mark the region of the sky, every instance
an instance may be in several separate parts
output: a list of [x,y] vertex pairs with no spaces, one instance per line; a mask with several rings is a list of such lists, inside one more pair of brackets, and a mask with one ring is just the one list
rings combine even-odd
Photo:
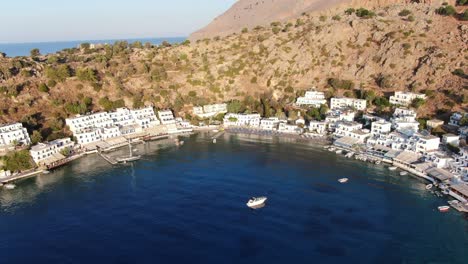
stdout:
[[0,25],[2,25],[0,32],[0,43],[44,42],[51,41],[86,40],[92,40],[130,38],[184,37],[203,27],[234,4],[237,0],[80,0],[76,1],[62,0],[5,0],[1,5]]

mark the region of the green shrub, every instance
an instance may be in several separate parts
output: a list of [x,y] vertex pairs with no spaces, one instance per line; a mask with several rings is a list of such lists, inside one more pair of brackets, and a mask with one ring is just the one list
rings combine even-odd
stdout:
[[3,157],[3,163],[4,163],[3,167],[5,170],[14,171],[12,172],[27,170],[33,168],[32,159],[28,150],[22,150],[20,151],[16,151],[8,153],[7,155]]
[[436,13],[440,15],[447,16],[453,16],[457,14],[456,10],[453,6],[449,5],[441,7],[440,8],[436,10]]
[[49,89],[47,85],[43,83],[41,83],[38,88],[39,90],[40,91],[45,93],[49,92]]
[[407,16],[411,14],[412,14],[410,10],[406,9],[404,9],[397,14],[400,16]]
[[371,18],[375,16],[375,13],[371,11],[364,8],[360,8],[355,11],[357,12],[355,12],[358,17],[363,18]]

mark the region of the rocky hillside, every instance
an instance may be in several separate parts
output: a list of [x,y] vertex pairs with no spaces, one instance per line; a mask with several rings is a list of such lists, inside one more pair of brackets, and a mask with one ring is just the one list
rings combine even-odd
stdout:
[[43,136],[50,139],[63,133],[63,118],[88,111],[107,110],[122,106],[139,107],[145,104],[152,104],[159,108],[173,108],[177,114],[185,116],[193,105],[227,101],[235,99],[240,100],[243,109],[260,112],[266,115],[287,114],[294,99],[312,86],[324,91],[329,95],[342,95],[365,98],[376,107],[376,111],[390,111],[382,97],[396,90],[409,90],[428,94],[428,101],[417,109],[421,116],[443,115],[461,109],[467,110],[468,96],[468,24],[449,16],[442,16],[435,13],[436,7],[422,4],[399,4],[371,10],[341,8],[328,15],[303,14],[298,18],[232,34],[223,38],[217,38],[171,46],[167,43],[157,47],[137,43],[131,46],[123,42],[111,46],[66,50],[55,55],[17,58],[0,57],[0,123],[21,120],[31,129],[39,129]]
[[330,14],[343,7],[364,7],[369,8],[386,6],[391,4],[404,3],[425,3],[440,6],[444,1],[454,5],[455,0],[359,0],[266,0],[239,0],[228,10],[223,14],[218,17],[206,27],[192,34],[189,39],[194,40],[219,36],[225,36],[234,33],[239,32],[244,28],[250,29],[259,25],[263,26],[268,25],[272,22],[277,21],[281,22],[301,16],[304,13],[317,13]]

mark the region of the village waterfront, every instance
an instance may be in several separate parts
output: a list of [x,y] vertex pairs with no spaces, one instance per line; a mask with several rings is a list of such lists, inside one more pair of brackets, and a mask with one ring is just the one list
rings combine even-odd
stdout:
[[[159,262],[184,263],[191,261],[210,263],[283,262],[308,263],[319,260],[324,263],[417,263],[426,262],[463,263],[467,257],[468,237],[468,223],[463,215],[454,210],[442,215],[435,208],[446,201],[425,190],[425,181],[415,177],[403,177],[381,165],[359,162],[323,149],[315,141],[286,137],[224,133],[213,143],[214,132],[202,132],[179,137],[185,144],[176,146],[173,139],[164,139],[134,146],[143,157],[135,163],[113,166],[93,154],[74,161],[47,174],[21,181],[17,189],[0,191],[0,254],[11,263],[24,263],[33,259],[35,263],[132,262]],[[244,205],[247,200],[252,195],[266,195],[269,199],[265,207],[258,210],[251,210]],[[346,184],[338,184],[337,179],[347,177],[351,180]],[[113,155],[124,155],[127,150],[123,148]]]

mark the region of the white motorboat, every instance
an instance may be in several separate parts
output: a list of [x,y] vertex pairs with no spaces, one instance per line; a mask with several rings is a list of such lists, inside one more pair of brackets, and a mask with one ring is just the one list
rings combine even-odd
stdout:
[[249,207],[254,207],[264,204],[267,199],[267,197],[254,197],[250,198],[246,205]]
[[350,180],[347,178],[341,178],[343,179],[339,179],[338,182],[344,184],[342,183],[346,183]]
[[397,167],[393,166],[388,168],[390,171],[394,171],[397,170]]
[[426,190],[428,190],[432,189],[433,185],[434,184],[430,184],[426,185],[425,189],[426,187]]
[[217,142],[216,137],[214,140],[213,138],[213,143],[216,144]]
[[381,163],[382,162],[378,160],[374,163],[377,165],[380,165]]
[[408,174],[408,172],[404,171],[400,172],[400,175],[403,176],[409,175]]
[[16,185],[12,184],[5,184],[4,187],[5,188],[9,190],[15,189],[16,187]]

